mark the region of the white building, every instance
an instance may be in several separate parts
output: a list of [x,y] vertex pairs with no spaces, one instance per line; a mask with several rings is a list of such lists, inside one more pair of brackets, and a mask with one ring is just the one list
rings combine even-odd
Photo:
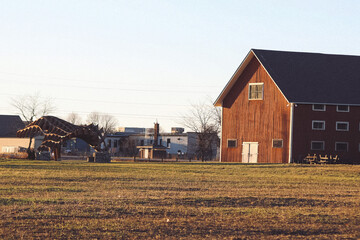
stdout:
[[[179,157],[188,159],[189,158],[195,159],[197,157],[198,143],[198,133],[193,132],[189,132],[185,133],[183,128],[172,128],[172,133],[160,133],[158,137],[158,144],[154,143],[154,131],[148,130],[144,133],[138,134],[131,132],[121,132],[111,135],[107,136],[105,140],[108,146],[111,153],[116,156],[133,156],[138,153],[137,146],[147,146],[154,145],[166,147],[167,158],[174,158]],[[212,158],[215,159],[217,155],[217,145],[214,141],[212,148]]]

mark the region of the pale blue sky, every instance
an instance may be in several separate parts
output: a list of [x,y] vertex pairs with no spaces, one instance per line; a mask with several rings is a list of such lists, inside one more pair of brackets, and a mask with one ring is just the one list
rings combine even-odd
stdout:
[[216,98],[240,63],[251,48],[360,55],[360,1],[351,0],[333,1],[298,1],[280,0],[276,1],[186,0],[141,0],[122,1],[110,0],[10,0],[0,0],[0,114],[15,114],[10,104],[10,98],[36,92],[53,98],[58,110],[54,115],[64,118],[71,112],[77,112],[85,119],[87,114],[93,111],[108,113],[117,117],[120,126],[152,127],[153,122],[157,119],[164,130],[169,131],[171,126],[180,126],[181,117],[189,108],[190,104]]

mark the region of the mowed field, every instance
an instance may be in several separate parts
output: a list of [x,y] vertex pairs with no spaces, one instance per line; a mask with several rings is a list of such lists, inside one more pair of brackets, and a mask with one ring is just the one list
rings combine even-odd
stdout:
[[256,165],[205,163],[134,163],[130,162],[102,164],[82,161],[66,161],[56,162],[13,160],[0,160],[0,239],[360,239],[360,166],[344,165]]

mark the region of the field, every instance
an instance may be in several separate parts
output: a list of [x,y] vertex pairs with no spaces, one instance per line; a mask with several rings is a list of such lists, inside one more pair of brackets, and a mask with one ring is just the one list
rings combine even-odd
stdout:
[[360,166],[344,165],[252,165],[209,163],[138,163],[128,162],[104,164],[75,161],[48,162],[42,161],[8,160],[0,160],[0,239],[239,239],[360,239]]

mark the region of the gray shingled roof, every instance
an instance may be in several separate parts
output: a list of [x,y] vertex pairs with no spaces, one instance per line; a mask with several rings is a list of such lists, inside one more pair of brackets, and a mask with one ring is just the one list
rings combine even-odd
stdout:
[[15,115],[0,115],[0,137],[16,137],[16,131],[25,127],[25,125],[19,116]]
[[288,100],[289,102],[300,103],[316,103],[333,104],[360,105],[360,56],[338,55],[314,53],[291,52],[251,49]]

